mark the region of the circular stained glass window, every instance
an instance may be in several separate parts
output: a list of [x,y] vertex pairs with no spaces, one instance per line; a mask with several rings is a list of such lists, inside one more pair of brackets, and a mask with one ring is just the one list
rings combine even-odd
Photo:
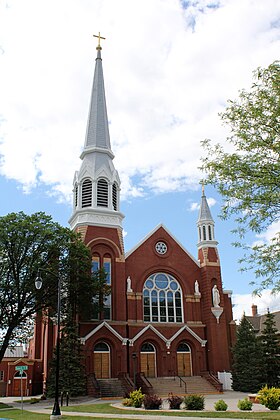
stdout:
[[178,288],[178,283],[177,283],[173,281],[170,283],[170,288],[173,290],[177,290]]
[[166,243],[165,243],[161,241],[160,241],[156,243],[155,248],[157,253],[162,255],[166,253],[167,251],[167,247]]
[[157,274],[155,280],[156,286],[160,289],[165,289],[168,285],[169,282],[167,276],[165,274],[159,273],[161,274]]

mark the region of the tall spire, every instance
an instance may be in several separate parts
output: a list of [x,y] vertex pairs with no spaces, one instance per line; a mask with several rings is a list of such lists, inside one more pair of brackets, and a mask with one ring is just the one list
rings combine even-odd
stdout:
[[106,150],[109,155],[113,158],[114,156],[111,149],[108,120],[106,103],[103,72],[100,39],[106,39],[101,37],[99,32],[98,39],[99,39],[97,48],[96,46],[97,53],[91,97],[90,105],[84,149],[81,156],[82,160],[86,153],[90,153],[97,149],[103,149],[103,153]]
[[81,156],[82,162],[80,170],[76,172],[74,177],[73,204],[73,213],[69,221],[72,229],[76,229],[81,226],[91,225],[95,226],[116,227],[122,229],[122,220],[124,216],[119,212],[120,190],[120,181],[118,173],[115,168],[113,163],[114,155],[111,148],[108,121],[101,54],[101,50],[100,39],[104,39],[99,33],[98,37],[97,55],[96,59],[89,111],[87,127],[84,147]]
[[199,239],[198,246],[199,248],[204,247],[215,247],[219,243],[215,240],[214,231],[214,221],[212,217],[205,193],[204,189],[204,185],[202,185],[202,191],[201,202],[197,224],[198,228],[198,235]]

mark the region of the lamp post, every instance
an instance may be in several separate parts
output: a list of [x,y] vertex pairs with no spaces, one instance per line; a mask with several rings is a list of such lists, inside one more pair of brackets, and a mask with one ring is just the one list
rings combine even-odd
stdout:
[[[56,351],[57,349],[56,358],[56,365],[55,388],[55,399],[52,413],[50,417],[51,420],[61,418],[61,413],[59,403],[59,377],[60,355],[60,323],[61,301],[61,281],[60,277],[56,277],[58,278],[58,282],[57,305],[57,332]],[[42,279],[40,275],[40,270],[39,270],[35,281],[35,285],[36,289],[40,289],[42,286]],[[51,274],[55,276],[52,272]]]

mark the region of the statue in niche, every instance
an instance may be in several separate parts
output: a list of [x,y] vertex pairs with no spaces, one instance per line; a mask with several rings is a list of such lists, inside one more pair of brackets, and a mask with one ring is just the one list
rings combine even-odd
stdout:
[[220,307],[220,295],[219,291],[216,284],[215,286],[214,284],[213,290],[212,288],[212,292],[213,306],[216,307]]
[[200,294],[199,288],[199,284],[197,280],[196,280],[194,284],[195,294]]
[[132,292],[133,291],[131,287],[131,280],[130,276],[128,276],[127,281],[127,292]]

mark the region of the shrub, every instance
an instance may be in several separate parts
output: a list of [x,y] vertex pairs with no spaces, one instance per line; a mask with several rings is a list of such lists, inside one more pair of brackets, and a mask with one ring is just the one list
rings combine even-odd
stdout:
[[184,397],[185,409],[190,410],[203,410],[204,408],[204,398],[202,395],[194,394],[193,395],[189,395]]
[[228,406],[224,400],[218,400],[214,405],[215,410],[218,411],[226,411],[228,407]]
[[239,400],[237,405],[239,409],[244,411],[247,410],[245,411],[250,411],[252,408],[253,403],[247,398],[242,399],[244,400]]
[[131,406],[131,399],[129,398],[124,398],[122,402],[123,405],[129,407]]
[[162,403],[162,399],[157,395],[145,395],[143,402],[145,410],[146,409],[159,409]]
[[268,388],[267,385],[261,389],[258,393],[258,398],[259,402],[265,406],[267,408],[271,410],[277,410],[280,406],[280,388],[276,388],[274,387]]
[[168,399],[168,401],[170,405],[170,409],[180,409],[181,403],[183,402],[183,398],[179,396],[175,395],[174,395],[171,393],[170,392]]
[[131,406],[135,407],[136,408],[140,408],[142,405],[145,395],[142,392],[140,387],[139,390],[132,391],[129,395],[129,398],[131,402]]

